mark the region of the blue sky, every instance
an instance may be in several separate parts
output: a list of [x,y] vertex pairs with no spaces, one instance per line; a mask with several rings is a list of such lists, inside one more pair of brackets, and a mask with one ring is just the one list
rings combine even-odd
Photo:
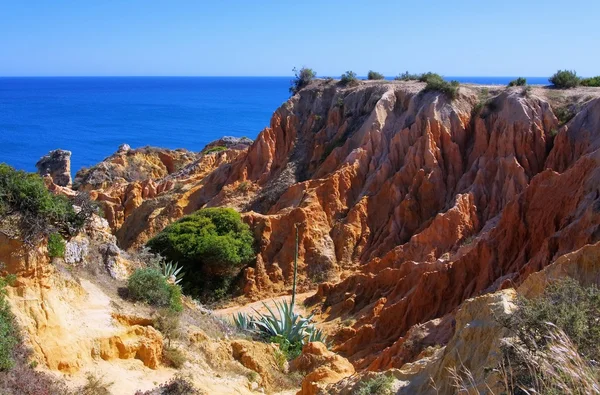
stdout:
[[407,70],[418,72],[431,70],[449,76],[548,76],[558,69],[574,69],[582,76],[600,75],[600,21],[600,1],[528,0],[488,1],[484,0],[360,1],[216,0],[210,1],[160,0],[45,0],[0,0],[0,76],[163,75],[288,76],[294,66],[311,66],[321,75],[337,76],[350,69],[364,76],[370,68],[391,76]]

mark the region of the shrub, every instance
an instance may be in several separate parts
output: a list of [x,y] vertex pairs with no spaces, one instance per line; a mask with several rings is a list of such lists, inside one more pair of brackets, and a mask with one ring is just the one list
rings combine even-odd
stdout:
[[87,212],[76,213],[68,199],[61,195],[54,195],[47,190],[42,179],[39,175],[16,170],[5,164],[0,164],[0,210],[4,216],[14,212],[20,214],[21,229],[24,233],[24,239],[29,242],[31,238],[55,232],[66,234],[73,234],[85,224]]
[[183,309],[181,291],[178,285],[169,284],[165,278],[158,270],[151,268],[145,268],[143,269],[138,269],[128,278],[128,287],[129,295],[133,300],[140,301],[153,305],[161,307],[168,306],[175,311],[180,311]]
[[422,77],[426,83],[425,92],[430,91],[438,91],[446,94],[449,98],[454,99],[458,96],[459,82],[457,81],[446,82],[440,75],[432,73],[425,73]]
[[19,336],[13,315],[8,304],[5,299],[5,292],[4,288],[8,283],[7,279],[0,277],[0,371],[11,369],[14,365],[13,352],[19,341]]
[[234,210],[227,208],[206,208],[191,214],[168,226],[147,244],[152,252],[162,254],[167,260],[179,262],[187,273],[181,284],[187,293],[205,300],[214,298],[214,291],[221,289],[228,291],[230,282],[239,272],[242,267],[252,261],[256,255],[253,249],[253,237],[248,226],[241,221],[241,215]]
[[394,380],[392,376],[388,376],[383,374],[381,374],[376,377],[365,381],[361,383],[359,387],[354,393],[356,395],[391,395],[392,391],[392,385]]
[[166,362],[171,366],[179,370],[184,365],[187,360],[185,354],[180,350],[176,348],[166,347],[163,350],[163,357]]
[[401,74],[395,78],[395,80],[404,81],[409,81],[413,80],[415,81],[419,80],[421,76],[418,74],[412,74],[407,71],[406,72]]
[[600,87],[600,76],[595,76],[597,77],[585,78],[581,80],[581,85],[589,87]]
[[425,72],[427,73],[422,73],[422,74],[418,76],[418,81],[423,82],[427,82],[432,79],[439,80],[443,80],[442,76],[436,73],[430,72]]
[[190,381],[182,376],[176,375],[174,378],[167,382],[152,390],[144,392],[140,391],[136,391],[135,395],[199,395],[202,393],[196,389]]
[[227,147],[223,146],[214,146],[203,151],[204,154],[208,154],[220,152],[228,150],[227,149]]
[[503,322],[516,335],[505,343],[503,350],[504,366],[510,365],[511,380],[517,388],[533,388],[544,393],[586,393],[586,391],[572,392],[565,385],[569,386],[575,383],[577,387],[586,388],[589,383],[588,376],[597,377],[599,373],[596,362],[600,356],[600,329],[597,323],[600,313],[600,291],[595,286],[584,288],[575,280],[568,278],[548,284],[542,296],[532,299],[521,298],[517,300],[518,308],[512,316]]
[[571,119],[575,117],[576,113],[575,112],[571,107],[567,105],[552,108],[555,115],[559,121],[561,125],[563,125],[570,121]]
[[352,71],[348,71],[342,75],[340,79],[340,84],[348,86],[352,86],[358,83],[358,81],[356,73]]
[[171,309],[161,309],[156,316],[153,321],[153,327],[162,333],[167,340],[167,347],[171,347],[171,340],[179,338],[180,334],[180,323],[179,319],[180,319],[178,312],[174,311]]
[[275,336],[270,339],[270,342],[273,343],[278,344],[279,350],[283,355],[287,361],[293,360],[298,357],[302,353],[302,349],[303,345],[302,341],[299,341],[292,343],[287,339],[280,335],[279,336]]
[[520,77],[516,79],[509,82],[508,86],[510,87],[519,86],[524,86],[528,83],[527,82],[526,78]]
[[368,73],[368,80],[382,80],[385,78],[383,74],[370,70]]
[[302,67],[302,68],[298,70],[294,67],[293,70],[295,76],[291,83],[291,87],[290,85],[289,91],[293,96],[309,84],[316,76],[316,72],[311,69],[306,67]]
[[549,82],[550,82],[557,88],[561,89],[565,89],[572,88],[578,86],[580,82],[580,78],[577,76],[575,71],[563,70],[558,70],[553,76],[549,78]]
[[78,393],[82,395],[111,395],[111,391],[108,389],[115,383],[105,381],[104,377],[99,377],[92,373],[88,373],[86,376],[87,381],[85,385],[79,389]]
[[63,238],[60,234],[56,233],[51,233],[48,238],[48,254],[51,258],[58,257],[64,257],[65,249],[65,242]]

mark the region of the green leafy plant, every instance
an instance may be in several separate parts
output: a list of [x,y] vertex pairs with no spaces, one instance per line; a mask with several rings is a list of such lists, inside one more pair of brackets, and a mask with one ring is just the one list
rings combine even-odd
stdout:
[[417,74],[412,74],[407,71],[406,72],[399,75],[395,78],[395,80],[402,81],[415,81],[420,80],[421,75]]
[[168,306],[175,311],[181,311],[183,308],[181,290],[179,286],[173,284],[169,284],[165,278],[158,270],[151,268],[146,268],[142,269],[138,269],[128,278],[128,287],[129,295],[133,300],[140,301],[153,305],[161,307]]
[[573,88],[578,86],[581,82],[575,71],[563,70],[558,70],[553,76],[549,78],[549,82],[553,84],[556,88],[563,89]]
[[171,341],[180,337],[180,313],[171,309],[161,309],[154,318],[152,326],[163,334],[163,335],[167,340],[167,347],[171,347]]
[[74,234],[82,227],[90,213],[86,211],[76,213],[71,203],[65,196],[52,194],[46,188],[42,179],[39,175],[16,170],[5,164],[0,164],[0,212],[4,217],[17,213],[20,217],[20,227],[26,242],[39,236],[57,232],[63,234]]
[[205,154],[209,154],[221,152],[226,151],[228,148],[224,146],[215,146],[204,150],[203,153]]
[[389,376],[384,374],[380,374],[375,377],[362,382],[356,391],[354,391],[353,395],[391,395],[392,392],[393,376]]
[[293,68],[293,71],[295,76],[291,83],[291,87],[290,85],[289,91],[293,96],[309,84],[316,76],[316,71],[307,67],[303,67],[299,69]]
[[430,91],[438,91],[446,94],[449,98],[454,99],[458,97],[459,83],[458,81],[454,81],[448,82],[443,79],[440,75],[433,73],[426,73],[421,76],[420,82],[426,82],[425,92]]
[[242,222],[240,214],[230,208],[207,208],[198,211],[181,219],[165,228],[162,232],[148,242],[147,245],[153,253],[161,254],[167,261],[175,261],[184,268],[186,275],[182,280],[181,284],[186,293],[199,298],[204,301],[214,299],[219,289],[224,296],[228,292],[233,278],[238,275],[242,267],[252,262],[255,257],[255,253],[253,247],[254,239],[247,224]]
[[510,87],[519,86],[523,86],[527,85],[527,81],[526,78],[520,77],[516,79],[509,82],[508,86]]
[[183,267],[179,267],[177,263],[172,262],[160,261],[163,276],[168,280],[175,284],[179,284],[182,280],[185,273],[180,271],[184,268]]
[[13,356],[13,352],[19,341],[19,336],[14,318],[9,306],[5,299],[5,287],[11,281],[0,276],[0,371],[11,369],[15,363]]
[[287,361],[293,360],[294,359],[301,355],[302,351],[303,343],[300,341],[293,343],[288,340],[282,336],[275,336],[269,339],[271,343],[278,344],[279,350],[283,355]]
[[347,86],[352,86],[357,84],[358,83],[358,79],[356,73],[352,71],[348,71],[341,75],[340,82],[341,84]]
[[581,85],[589,87],[600,87],[600,76],[595,76],[597,77],[585,78],[581,80]]
[[252,316],[245,313],[239,312],[238,313],[233,315],[233,320],[236,327],[241,330],[246,331],[251,331],[255,329],[254,322],[254,320]]
[[66,246],[63,238],[60,234],[56,233],[51,233],[48,238],[48,254],[51,258],[58,257],[64,257],[65,250]]
[[370,70],[368,73],[368,77],[367,75],[368,80],[382,80],[385,78],[383,74]]

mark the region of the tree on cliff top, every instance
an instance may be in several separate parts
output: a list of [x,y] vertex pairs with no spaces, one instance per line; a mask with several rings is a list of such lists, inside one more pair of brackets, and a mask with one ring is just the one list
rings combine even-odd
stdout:
[[178,262],[184,268],[186,275],[182,282],[184,291],[205,301],[217,300],[223,297],[229,290],[232,279],[239,274],[241,268],[252,261],[255,257],[253,246],[254,239],[247,224],[242,222],[240,214],[231,208],[206,208],[189,215],[170,225],[147,243],[152,252],[161,254],[168,261]]
[[295,78],[291,81],[291,85],[289,89],[290,93],[294,95],[309,84],[316,76],[316,71],[306,67],[302,67],[301,69],[292,68],[295,75]]

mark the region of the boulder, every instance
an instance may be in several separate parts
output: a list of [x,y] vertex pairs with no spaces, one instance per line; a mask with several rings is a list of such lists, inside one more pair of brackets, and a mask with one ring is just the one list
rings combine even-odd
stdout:
[[37,172],[42,176],[50,176],[54,184],[63,187],[69,187],[72,185],[71,172],[71,152],[64,150],[58,149],[48,153],[48,154],[42,157],[36,164]]

